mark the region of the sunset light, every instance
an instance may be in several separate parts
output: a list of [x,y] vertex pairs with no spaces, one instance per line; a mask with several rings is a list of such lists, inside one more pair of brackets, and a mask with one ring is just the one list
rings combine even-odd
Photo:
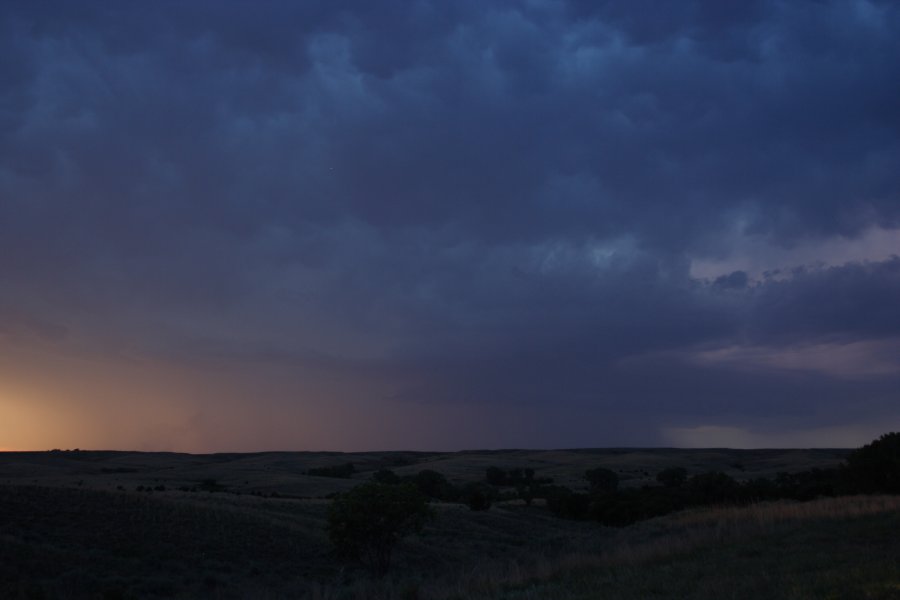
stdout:
[[896,597],[900,551],[900,176],[900,2],[894,0],[6,0],[0,3],[0,600],[199,599],[541,600]]
[[710,425],[774,439],[800,432],[809,445],[828,446],[834,427],[900,427],[900,324],[900,234],[896,6],[857,0],[815,8],[782,3],[738,10],[670,7],[660,11],[564,2],[504,3],[487,12],[465,3],[414,9],[267,4],[251,11],[184,5],[70,8],[64,3],[13,2],[3,8],[4,127],[0,144],[0,375],[39,396],[7,406],[0,446],[216,450],[609,446],[670,444],[671,433]]

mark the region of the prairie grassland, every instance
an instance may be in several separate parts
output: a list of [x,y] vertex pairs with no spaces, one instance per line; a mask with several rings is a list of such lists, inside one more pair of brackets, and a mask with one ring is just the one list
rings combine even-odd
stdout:
[[324,593],[379,594],[384,585],[414,590],[433,580],[447,582],[484,564],[513,560],[525,564],[538,553],[556,555],[578,551],[598,551],[607,536],[607,529],[594,525],[559,520],[542,510],[514,507],[474,513],[459,505],[434,505],[437,516],[420,536],[406,539],[396,551],[393,574],[387,581],[373,582],[363,570],[335,558],[324,528],[328,500],[267,498],[218,492],[207,493],[108,491],[73,488],[0,485],[0,598],[302,598]]
[[[396,552],[391,574],[375,581],[364,572],[335,558],[323,527],[329,500],[319,497],[272,497],[259,491],[332,493],[367,480],[373,469],[389,466],[401,474],[431,467],[460,481],[482,478],[486,466],[544,465],[538,474],[557,473],[570,478],[588,466],[615,460],[624,472],[657,471],[649,461],[665,466],[709,459],[754,476],[771,469],[799,470],[835,461],[841,452],[629,451],[598,451],[366,454],[353,478],[345,480],[308,476],[308,466],[346,463],[350,455],[283,453],[199,456],[130,453],[15,453],[0,457],[0,599],[106,599],[167,598],[371,600],[443,600],[603,598],[900,598],[900,497],[865,496],[689,510],[618,529],[556,518],[542,507],[503,502],[486,512],[472,512],[460,505],[434,504],[436,517],[420,535],[405,539]],[[204,480],[216,478],[228,491],[181,492],[175,487]],[[166,488],[149,492],[135,492],[136,484]]]
[[443,599],[478,600],[490,598],[530,599],[671,598],[900,598],[900,496],[854,496],[802,502],[773,502],[740,507],[724,506],[686,511],[619,530],[605,552],[594,554],[577,553],[537,562],[529,569],[515,563],[491,573],[483,572],[459,584],[456,589],[426,596]]
[[[199,455],[172,453],[108,451],[52,452],[0,452],[0,483],[72,487],[113,490],[120,486],[132,490],[140,486],[191,487],[204,480],[214,480],[233,492],[288,495],[295,497],[321,497],[346,490],[370,478],[377,469],[393,469],[399,475],[413,475],[423,469],[437,470],[455,484],[483,480],[487,466],[534,469],[538,477],[551,477],[556,483],[576,489],[585,488],[584,470],[604,466],[617,472],[624,488],[655,483],[655,474],[667,467],[683,467],[692,473],[714,470],[724,472],[737,479],[771,477],[778,473],[837,466],[847,454],[847,450],[814,449],[810,450],[648,449],[511,450],[450,452],[378,452],[356,453],[319,452],[275,452]],[[349,479],[309,476],[308,469],[353,463],[357,471]]]

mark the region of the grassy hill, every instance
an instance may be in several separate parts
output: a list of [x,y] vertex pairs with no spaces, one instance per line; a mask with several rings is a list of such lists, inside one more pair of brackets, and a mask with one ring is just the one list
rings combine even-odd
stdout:
[[[269,498],[221,493],[140,493],[29,486],[0,486],[0,598],[205,597],[234,598],[256,597],[291,598],[345,583],[367,587],[371,584],[366,574],[335,559],[324,530],[327,501]],[[405,541],[397,553],[394,570],[407,586],[419,586],[436,578],[449,582],[477,567],[514,560],[525,562],[539,556],[599,550],[606,539],[604,527],[556,519],[542,510],[512,507],[474,513],[459,505],[435,505],[437,515],[420,537]]]
[[[368,480],[376,469],[391,468],[401,475],[434,468],[456,482],[481,480],[487,466],[534,468],[539,476],[578,487],[583,470],[601,465],[614,469],[633,486],[648,480],[664,467],[683,466],[693,473],[718,468],[746,478],[837,464],[846,451],[620,450],[506,451],[447,453],[280,453],[197,455],[158,453],[100,452],[7,453],[0,455],[0,598],[23,599],[212,598],[411,599],[716,598],[900,598],[900,497],[870,496],[699,509],[669,515],[620,529],[557,518],[541,506],[526,507],[519,502],[500,503],[487,512],[472,512],[462,505],[434,503],[435,517],[420,535],[405,539],[397,551],[391,574],[375,581],[365,572],[336,558],[325,534],[326,496]],[[310,476],[308,469],[352,462],[357,470],[349,479]]]
[[701,600],[736,599],[900,599],[900,506],[899,497],[854,497],[827,499],[805,503],[779,503],[732,509],[705,509],[663,518],[622,531],[615,549],[605,554],[568,556],[541,578],[503,578],[461,597],[471,600],[484,598],[562,600],[576,600],[672,598]]

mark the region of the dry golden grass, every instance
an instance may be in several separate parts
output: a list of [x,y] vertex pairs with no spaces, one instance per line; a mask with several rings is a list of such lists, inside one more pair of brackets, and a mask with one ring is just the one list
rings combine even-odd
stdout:
[[[624,540],[615,550],[597,558],[600,564],[610,565],[621,564],[632,564],[665,558],[674,554],[686,552],[713,542],[736,539],[752,535],[771,533],[779,524],[844,519],[900,511],[900,496],[849,496],[834,498],[826,498],[805,502],[793,502],[785,501],[761,503],[745,506],[724,506],[685,511],[659,519],[669,531],[654,539],[633,543]],[[651,527],[658,524],[648,523]]]
[[[452,587],[438,586],[420,589],[420,597],[436,600],[464,599],[477,600],[496,597],[504,590],[552,580],[574,572],[605,568],[636,568],[646,564],[661,561],[721,542],[729,542],[777,532],[781,525],[849,519],[888,513],[900,513],[900,496],[851,496],[802,502],[779,501],[743,506],[723,506],[685,511],[620,531],[608,551],[601,553],[573,553],[552,559],[539,557],[533,563],[525,565],[515,562],[498,565],[487,565],[460,576]],[[383,598],[401,598],[388,595]]]
[[826,498],[805,502],[775,502],[759,503],[746,506],[725,506],[685,511],[670,516],[667,520],[675,524],[693,527],[714,524],[718,527],[725,528],[751,523],[761,527],[784,521],[795,521],[859,517],[864,515],[875,514],[900,510],[900,496],[876,495],[859,495],[830,498]]

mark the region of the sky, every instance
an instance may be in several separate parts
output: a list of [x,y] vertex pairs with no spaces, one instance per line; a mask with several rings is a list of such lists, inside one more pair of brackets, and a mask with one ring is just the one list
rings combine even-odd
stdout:
[[893,1],[496,1],[96,2],[12,0],[0,6],[0,449],[99,448],[188,451],[552,448],[627,446],[853,447],[900,427],[900,7]]

